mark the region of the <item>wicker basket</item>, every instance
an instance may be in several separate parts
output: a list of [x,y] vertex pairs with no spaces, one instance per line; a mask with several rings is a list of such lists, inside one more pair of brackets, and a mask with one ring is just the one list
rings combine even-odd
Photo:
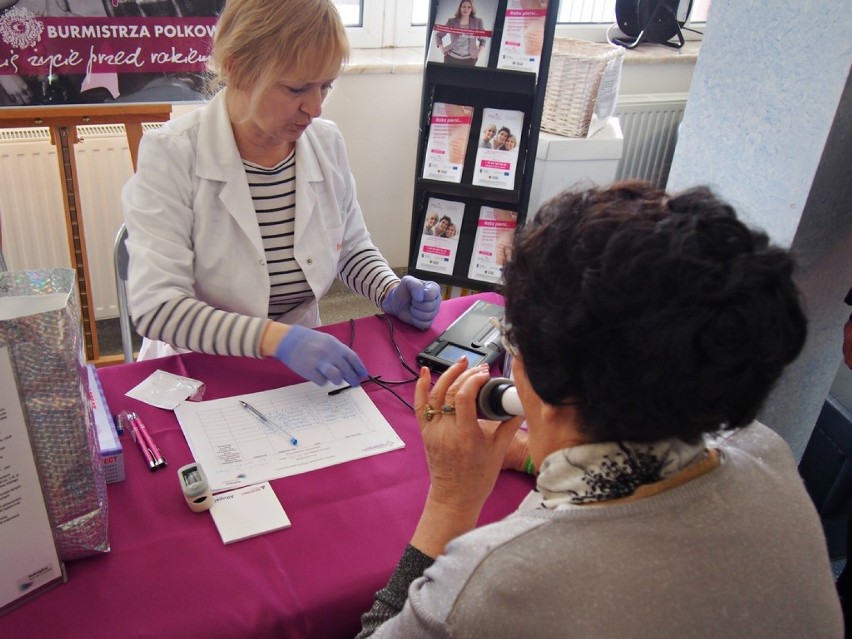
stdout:
[[541,129],[549,132],[568,137],[586,137],[594,115],[601,121],[613,114],[617,97],[624,49],[618,46],[557,37],[554,41],[544,101]]

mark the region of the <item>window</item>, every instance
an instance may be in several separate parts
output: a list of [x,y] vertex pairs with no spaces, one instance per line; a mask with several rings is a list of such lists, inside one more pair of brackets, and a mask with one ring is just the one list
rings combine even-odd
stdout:
[[[424,45],[427,37],[426,30],[429,14],[430,0],[334,0],[343,19],[348,28],[351,44],[355,47],[373,47],[392,46],[415,47]],[[615,22],[615,0],[563,0],[558,12],[557,36],[574,37],[605,42],[607,29]],[[694,0],[689,23],[705,23],[711,0]]]

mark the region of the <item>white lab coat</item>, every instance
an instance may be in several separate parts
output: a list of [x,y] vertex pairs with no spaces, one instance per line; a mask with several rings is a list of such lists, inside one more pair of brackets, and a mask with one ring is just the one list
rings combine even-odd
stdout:
[[[207,105],[146,134],[140,143],[137,171],[122,191],[122,207],[128,231],[129,274],[128,284],[130,313],[135,318],[178,296],[190,296],[223,310],[264,318],[268,311],[270,284],[261,237],[242,162],[233,135],[222,91]],[[374,248],[358,203],[343,139],[335,124],[317,118],[296,142],[296,177],[295,256],[317,300],[327,292],[336,277],[341,260],[365,248]],[[316,302],[306,310],[297,311],[296,316],[285,316],[282,321],[311,327],[320,324]],[[154,357],[177,352],[166,345],[147,341],[138,359]]]

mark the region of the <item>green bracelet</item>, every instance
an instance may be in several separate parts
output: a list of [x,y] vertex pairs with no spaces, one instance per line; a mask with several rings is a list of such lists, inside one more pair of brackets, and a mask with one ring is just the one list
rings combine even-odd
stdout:
[[530,475],[535,475],[535,468],[530,456],[527,456],[524,462],[523,468],[523,472]]

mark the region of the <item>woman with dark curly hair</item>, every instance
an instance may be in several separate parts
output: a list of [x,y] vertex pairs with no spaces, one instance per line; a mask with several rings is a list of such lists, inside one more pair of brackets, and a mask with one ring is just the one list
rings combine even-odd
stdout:
[[[634,182],[561,194],[548,202],[516,237],[504,274],[508,348],[514,353],[513,373],[528,428],[520,431],[521,416],[500,423],[477,419],[477,394],[490,377],[487,368],[455,364],[431,387],[428,370],[421,370],[415,401],[432,481],[421,519],[395,573],[363,620],[362,636],[391,637],[753,637],[792,638],[843,637],[843,623],[821,526],[786,442],[754,418],[785,366],[797,358],[806,338],[806,321],[792,277],[794,265],[789,254],[737,220],[734,210],[704,187],[671,196],[649,185]],[[502,467],[537,472],[537,485],[512,516],[476,530],[476,521]]]

